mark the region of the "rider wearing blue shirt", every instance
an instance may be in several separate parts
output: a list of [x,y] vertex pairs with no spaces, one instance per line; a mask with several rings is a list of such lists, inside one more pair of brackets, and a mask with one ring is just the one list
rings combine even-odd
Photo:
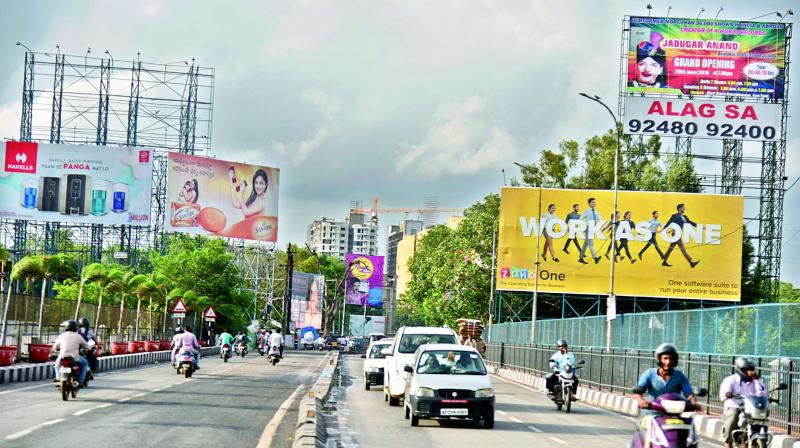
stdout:
[[[546,386],[550,393],[551,399],[555,399],[553,390],[558,381],[558,373],[565,365],[576,366],[576,360],[574,354],[569,351],[567,341],[563,339],[558,339],[557,344],[559,350],[551,356],[550,368],[554,370],[551,374],[546,377]],[[573,391],[576,392],[579,383],[576,373],[573,376]],[[577,401],[577,399],[573,396],[573,401]]]
[[649,406],[648,399],[644,397],[644,393],[651,400],[667,393],[675,393],[683,396],[693,404],[698,411],[700,410],[688,379],[681,371],[676,369],[679,356],[677,350],[673,344],[665,343],[657,347],[655,355],[659,367],[651,368],[645,371],[641,376],[636,387],[644,392],[633,396],[639,401],[640,408],[645,409]]

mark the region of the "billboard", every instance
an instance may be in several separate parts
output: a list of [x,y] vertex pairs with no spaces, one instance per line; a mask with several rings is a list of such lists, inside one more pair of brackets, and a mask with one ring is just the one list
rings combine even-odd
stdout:
[[[539,262],[538,292],[607,295],[610,291],[610,267],[615,261],[615,293],[619,296],[654,297],[740,301],[741,258],[743,231],[743,196],[658,192],[619,191],[618,196],[619,216],[612,225],[613,190],[568,190],[504,187],[501,191],[501,206],[496,278],[498,290],[533,291],[536,286],[536,263]],[[616,248],[612,250],[611,231],[615,234]]]
[[366,336],[372,333],[385,333],[385,316],[366,316],[366,320],[363,315],[349,314],[349,336]]
[[705,96],[744,96],[779,100],[784,98],[786,73],[785,69],[787,25],[782,23],[749,22],[680,18],[647,17],[631,16],[629,40],[627,48],[627,92]]
[[185,154],[170,152],[168,158],[167,201],[169,208],[166,230],[170,231],[272,242],[276,242],[278,225],[279,170],[275,168],[245,164]]
[[12,219],[75,223],[122,225],[149,225],[150,217],[153,153],[151,149],[141,148],[82,145],[69,145],[8,141],[3,143],[3,169],[0,173],[0,219]]
[[294,271],[292,277],[291,302],[291,321],[295,323],[295,328],[299,329],[310,326],[320,329],[322,325],[322,316],[324,289],[324,276],[313,274]]
[[701,99],[676,99],[635,96],[625,96],[624,121],[625,134],[657,135],[661,136],[764,141],[776,141],[780,139],[779,131],[781,122],[782,105],[774,103],[731,102],[712,101]]
[[367,305],[380,308],[383,304],[382,298],[384,257],[348,253],[346,257],[346,266],[350,266],[347,276],[345,293],[346,295],[346,303],[354,305]]

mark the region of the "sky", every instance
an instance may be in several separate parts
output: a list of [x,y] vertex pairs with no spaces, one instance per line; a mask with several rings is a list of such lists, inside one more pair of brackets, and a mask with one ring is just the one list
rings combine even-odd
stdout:
[[[624,15],[647,15],[646,2],[548,1],[336,1],[248,2],[178,1],[109,2],[105,1],[0,1],[0,138],[18,137],[24,55],[18,41],[37,51],[53,51],[57,43],[64,52],[81,55],[91,46],[95,55],[107,49],[117,58],[131,60],[139,51],[143,61],[166,62],[195,58],[199,64],[216,68],[211,153],[218,158],[280,167],[281,173],[279,244],[304,242],[308,223],[322,215],[342,219],[353,199],[368,205],[376,195],[384,207],[422,207],[424,196],[437,195],[442,207],[464,208],[503,186],[503,175],[520,177],[514,162],[534,162],[542,149],[554,149],[563,138],[582,140],[611,128],[607,114],[595,104],[580,97],[577,92],[596,94],[614,106],[617,98],[621,25]],[[654,16],[689,17],[713,18],[722,5],[719,18],[747,19],[789,9],[793,2],[766,0],[717,3],[690,1],[651,1]],[[786,195],[782,271],[783,279],[800,285],[800,185]],[[787,166],[789,185],[800,176],[800,131],[797,120],[790,120]],[[711,147],[704,152],[722,150],[719,141],[695,141],[695,148]],[[382,231],[401,218],[402,214],[381,216]],[[758,176],[759,166],[748,165],[743,174]],[[799,79],[797,62],[790,66],[790,78]],[[793,100],[789,115],[798,116],[798,102]],[[718,167],[700,164],[698,169],[718,172]],[[745,155],[759,150],[747,145]],[[790,88],[790,99],[800,94]]]

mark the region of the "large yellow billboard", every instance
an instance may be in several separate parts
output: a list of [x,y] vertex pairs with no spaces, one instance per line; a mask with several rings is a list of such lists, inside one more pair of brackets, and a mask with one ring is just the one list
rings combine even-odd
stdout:
[[[614,192],[606,190],[575,190],[505,187],[501,191],[500,223],[497,262],[497,289],[502,290],[565,293],[606,295],[610,293],[611,263],[615,263],[615,295],[620,296],[654,297],[740,301],[741,257],[743,233],[743,196],[656,192],[619,191],[618,196],[618,217],[613,218]],[[612,231],[617,244],[612,244]],[[539,265],[537,282],[537,260]]]

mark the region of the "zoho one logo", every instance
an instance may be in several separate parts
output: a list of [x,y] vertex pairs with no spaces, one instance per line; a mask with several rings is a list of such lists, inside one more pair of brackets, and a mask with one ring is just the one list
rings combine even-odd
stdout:
[[501,278],[505,279],[509,278],[516,279],[529,279],[529,270],[525,268],[507,267],[503,267],[505,268],[501,268]]

